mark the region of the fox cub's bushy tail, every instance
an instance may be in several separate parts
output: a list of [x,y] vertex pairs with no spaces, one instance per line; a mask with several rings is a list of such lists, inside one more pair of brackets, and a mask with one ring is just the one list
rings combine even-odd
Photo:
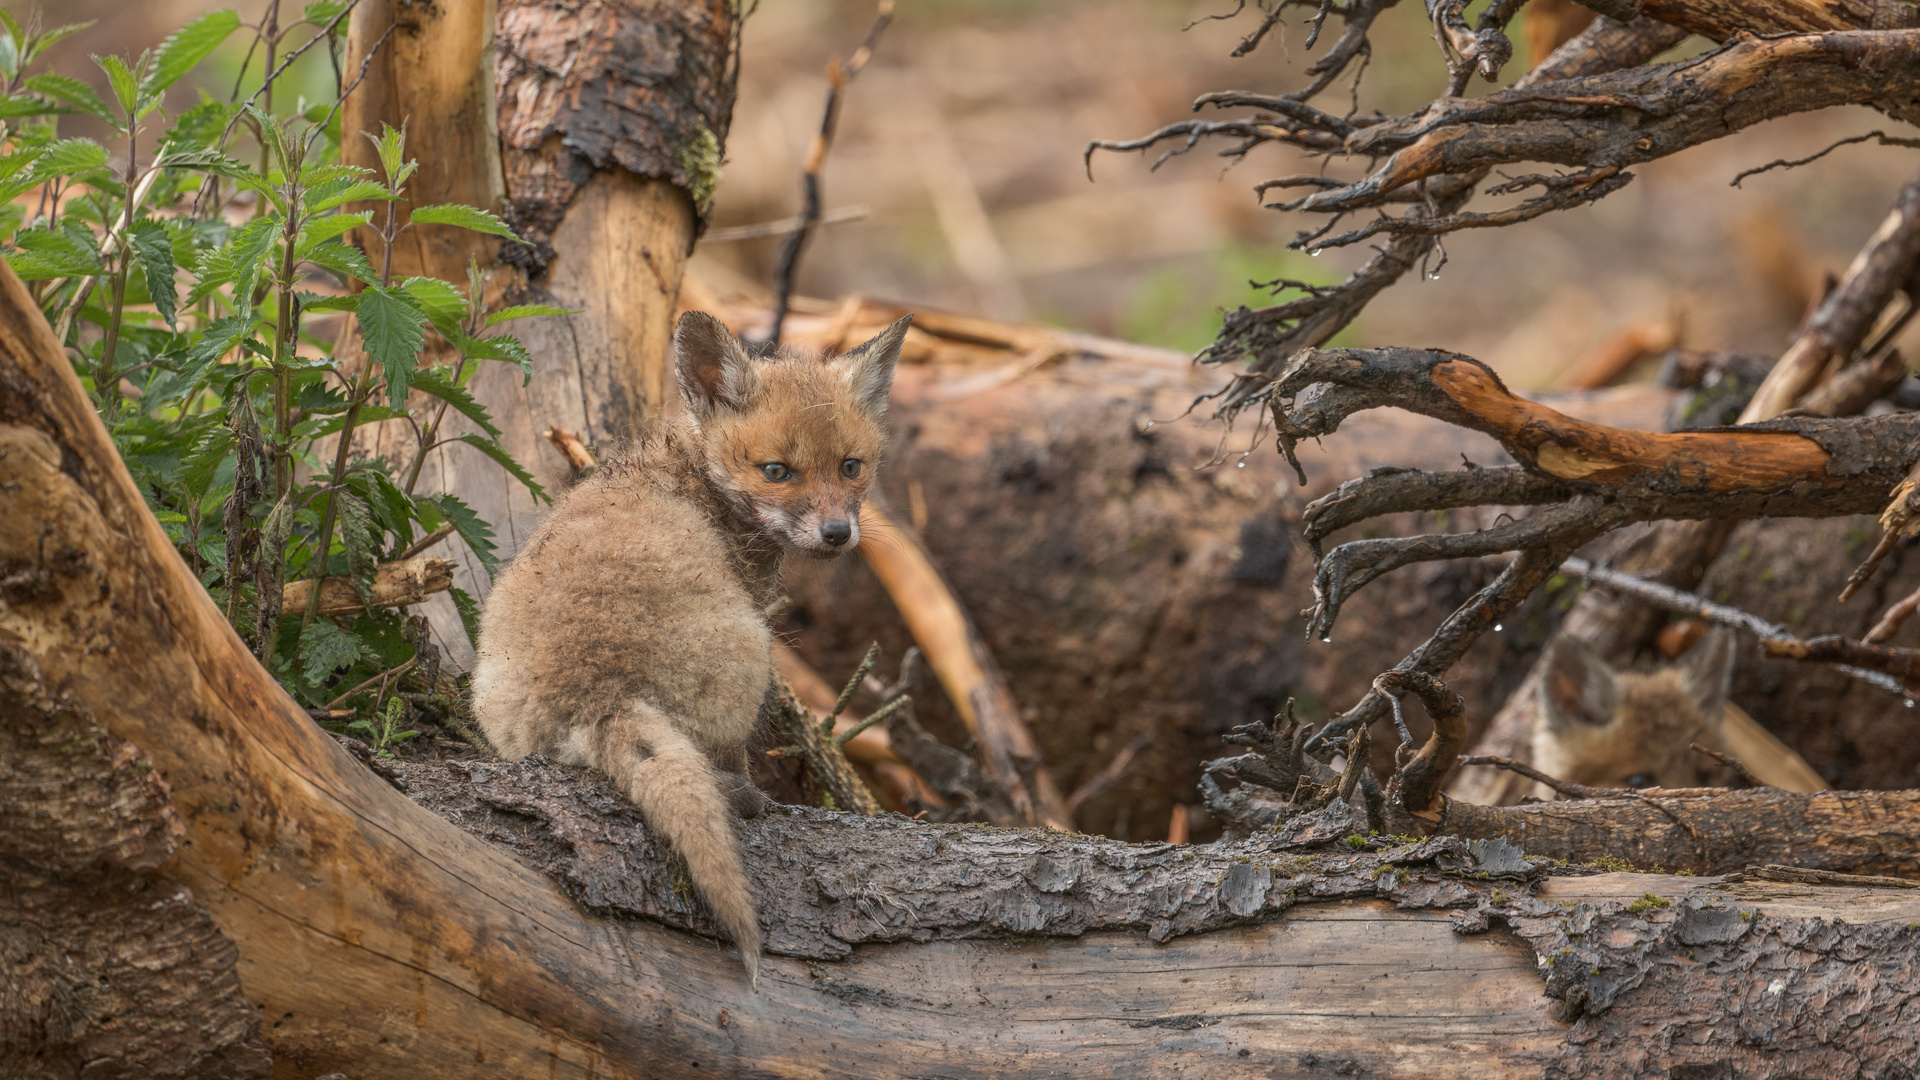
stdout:
[[635,703],[624,716],[610,718],[597,727],[594,740],[595,768],[607,775],[625,779],[626,792],[647,821],[686,862],[694,886],[739,949],[751,980],[756,980],[762,941],[753,898],[743,868],[719,769],[664,714],[644,703]]

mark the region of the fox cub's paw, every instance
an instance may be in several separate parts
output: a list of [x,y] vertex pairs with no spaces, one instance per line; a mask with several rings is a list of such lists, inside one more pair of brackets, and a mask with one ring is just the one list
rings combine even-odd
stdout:
[[735,814],[743,819],[755,818],[765,812],[770,803],[768,797],[756,787],[748,777],[732,773],[723,773],[721,778],[722,790]]

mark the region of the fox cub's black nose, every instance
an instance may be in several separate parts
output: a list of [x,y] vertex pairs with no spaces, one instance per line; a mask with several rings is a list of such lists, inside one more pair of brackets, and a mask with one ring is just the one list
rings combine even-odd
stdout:
[[847,543],[851,536],[852,532],[849,522],[845,520],[830,520],[821,525],[820,532],[821,538],[828,544],[835,547],[841,546]]

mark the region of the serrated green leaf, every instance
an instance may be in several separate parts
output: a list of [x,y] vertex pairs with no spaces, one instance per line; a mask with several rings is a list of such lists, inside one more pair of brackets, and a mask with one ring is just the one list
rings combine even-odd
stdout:
[[87,277],[106,273],[97,248],[91,241],[91,236],[81,225],[57,230],[32,229],[16,234],[14,240],[15,248],[5,256],[16,274],[23,280],[40,280],[64,277]]
[[236,178],[250,174],[250,167],[223,153],[209,147],[176,146],[168,144],[155,164],[162,169],[174,168],[185,169]]
[[348,4],[339,0],[316,0],[304,6],[303,18],[308,22],[318,27],[324,28],[348,8]]
[[391,201],[397,198],[385,185],[370,179],[342,179],[322,184],[310,189],[303,203],[307,215],[312,216],[334,209],[350,202],[374,200]]
[[341,236],[355,228],[368,224],[372,216],[371,210],[355,213],[326,214],[308,218],[303,222],[297,242],[297,256],[303,258],[312,247]]
[[249,171],[236,174],[232,177],[239,187],[252,191],[269,202],[275,212],[283,215],[289,210],[286,198],[280,187]]
[[21,23],[9,12],[0,7],[0,24],[4,24],[8,35],[16,41],[16,46],[20,45],[26,41],[28,36]]
[[480,610],[477,602],[470,594],[458,588],[450,588],[449,593],[458,613],[469,642],[477,648],[478,643]]
[[15,94],[0,97],[0,119],[9,119],[49,114],[63,111],[61,107],[42,98],[31,94]]
[[465,389],[442,378],[438,371],[429,368],[417,370],[413,377],[413,387],[444,402],[478,426],[492,439],[499,439],[501,432],[493,423],[489,412]]
[[374,513],[379,528],[394,535],[393,550],[402,550],[412,542],[416,515],[413,502],[384,472],[376,468],[355,469],[350,475],[350,482],[367,500]]
[[497,570],[493,529],[460,499],[453,495],[444,493],[420,499],[420,505],[433,507],[446,522],[453,524],[457,533],[468,546],[491,578]]
[[450,284],[439,279],[427,277],[412,277],[399,282],[398,288],[414,301],[415,305],[423,311],[437,330],[451,341],[456,341],[463,334],[462,325],[468,313],[467,298]]
[[204,100],[178,115],[173,126],[161,139],[162,144],[177,152],[210,147],[224,132],[232,114],[231,109],[223,103],[213,100]]
[[[107,74],[110,87],[124,114],[130,116],[134,113],[139,97],[139,84],[135,73],[121,57],[111,54],[103,56],[93,56],[95,63]],[[113,123],[118,125],[122,122],[117,119]]]
[[200,252],[198,258],[193,267],[196,282],[184,301],[186,307],[194,307],[231,281],[233,267],[230,250],[223,248],[209,248]]
[[373,142],[384,173],[392,187],[396,188],[400,187],[400,180],[396,178],[403,166],[405,136],[404,128],[396,129],[383,121],[381,135],[376,137],[367,132],[366,137]]
[[498,443],[476,434],[468,433],[458,436],[458,440],[476,448],[505,469],[525,486],[536,503],[546,499],[544,488],[533,477],[530,472],[511,457]]
[[359,659],[361,652],[360,639],[327,619],[316,619],[301,632],[298,645],[298,654],[302,660],[302,675],[310,686],[319,687],[337,669],[347,667]]
[[364,606],[371,608],[371,589],[377,568],[376,549],[379,538],[371,509],[359,496],[345,490],[334,493],[341,543],[346,556],[348,576]]
[[450,225],[518,241],[517,235],[498,216],[479,208],[457,204],[437,204],[415,208],[411,213],[409,219],[412,224],[437,224]]
[[344,284],[350,280],[357,280],[369,285],[379,285],[379,277],[360,248],[343,242],[336,241],[316,246],[302,256],[304,260],[331,273]]
[[93,116],[112,126],[119,126],[119,118],[89,85],[78,79],[54,73],[45,73],[29,77],[24,84],[27,89]]
[[355,314],[370,361],[380,366],[388,385],[391,407],[398,409],[403,407],[412,370],[424,341],[425,315],[410,302],[385,289],[373,285],[361,293],[361,299]]
[[238,12],[230,9],[208,13],[190,21],[163,41],[156,52],[150,73],[139,88],[145,97],[155,99],[197,65],[242,25]]
[[20,71],[20,52],[19,39],[9,33],[0,36],[0,75],[11,81]]
[[347,294],[336,296],[322,296],[305,292],[296,294],[300,298],[301,310],[307,312],[352,311],[357,309],[360,294]]
[[156,309],[171,327],[176,326],[176,304],[177,294],[175,282],[176,265],[170,238],[164,226],[158,222],[146,221],[135,224],[131,238],[131,249],[144,271],[149,292]]
[[481,339],[466,338],[461,344],[464,354],[472,358],[511,363],[519,366],[523,374],[523,385],[530,381],[533,368],[532,358],[522,342],[509,335],[498,335],[493,337]]
[[60,177],[71,177],[102,169],[106,166],[108,158],[106,149],[92,140],[77,138],[60,140],[49,145],[44,152],[35,158],[27,176],[37,183]]
[[255,281],[267,264],[281,228],[281,221],[277,213],[271,213],[251,220],[231,235],[227,250],[233,285],[233,303],[243,312],[250,313],[253,301],[251,296]]
[[579,310],[550,305],[516,305],[507,307],[491,313],[486,317],[485,324],[489,327],[512,320],[529,317],[570,315],[582,313]]
[[246,339],[252,328],[254,319],[249,315],[237,315],[215,320],[208,324],[200,340],[187,351],[185,358],[186,368],[190,370],[203,370],[215,363]]
[[40,34],[30,42],[22,62],[24,64],[30,63],[49,48],[72,34],[95,25],[96,20],[89,20],[85,22],[66,24]]
[[235,436],[231,429],[220,425],[210,425],[194,448],[181,459],[178,475],[179,488],[196,502],[205,496],[212,487],[217,476],[233,449]]

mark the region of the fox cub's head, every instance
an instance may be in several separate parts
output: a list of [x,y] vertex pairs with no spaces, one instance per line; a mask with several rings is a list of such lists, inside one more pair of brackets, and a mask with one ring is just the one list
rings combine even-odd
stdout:
[[705,443],[709,476],[732,504],[787,549],[818,558],[833,558],[859,544],[859,509],[873,478],[885,441],[884,416],[897,359],[912,316],[903,317],[868,342],[839,355],[814,359],[784,353],[755,357],[712,316],[689,311],[679,320],[675,340],[677,373],[684,400]]
[[1546,660],[1541,690],[1542,712],[1534,734],[1534,765],[1555,778],[1596,786],[1687,787],[1715,781],[1721,768],[1689,748],[1692,742],[1719,748],[1721,724],[1733,666],[1734,638],[1726,629],[1714,629],[1678,663],[1651,673],[1618,672],[1585,644],[1564,635],[1556,640]]

